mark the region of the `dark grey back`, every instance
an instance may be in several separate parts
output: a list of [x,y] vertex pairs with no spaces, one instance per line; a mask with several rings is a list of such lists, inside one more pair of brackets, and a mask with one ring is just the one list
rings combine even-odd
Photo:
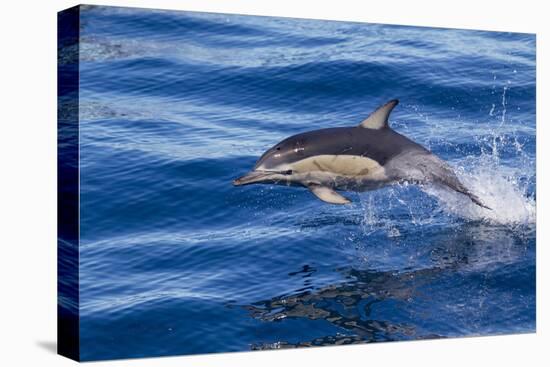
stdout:
[[[295,135],[285,139],[264,153],[257,163],[256,168],[264,162],[269,168],[270,164],[274,166],[279,162],[292,163],[315,155],[351,155],[364,156],[374,160],[383,165],[398,154],[410,150],[427,150],[418,144],[389,128],[376,129],[368,129],[360,127],[340,127],[316,130]],[[274,158],[274,154],[280,154],[280,157]]]

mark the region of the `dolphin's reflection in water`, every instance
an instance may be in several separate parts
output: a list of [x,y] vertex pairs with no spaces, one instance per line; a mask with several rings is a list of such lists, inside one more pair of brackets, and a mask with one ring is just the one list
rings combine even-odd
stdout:
[[[395,322],[381,319],[380,308],[390,312],[404,308],[418,301],[429,302],[431,295],[426,292],[432,289],[432,284],[442,277],[449,276],[458,273],[482,273],[496,268],[500,265],[517,261],[527,253],[526,241],[516,238],[508,229],[490,227],[482,224],[470,225],[462,226],[459,230],[450,230],[431,237],[429,245],[422,244],[424,254],[429,255],[429,260],[423,264],[430,266],[392,271],[362,270],[352,268],[338,269],[344,278],[339,284],[332,284],[316,289],[301,290],[289,295],[283,295],[244,306],[252,318],[266,322],[284,322],[289,319],[324,320],[338,328],[339,332],[309,340],[296,342],[280,341],[273,343],[260,342],[251,346],[252,349],[274,349],[313,346],[354,344],[379,341],[429,339],[445,337],[418,327],[414,324],[417,311],[405,317],[397,317],[404,321]],[[288,274],[292,276],[300,274],[305,278],[314,277],[316,270],[313,266],[306,265],[299,271]],[[429,319],[441,317],[444,315],[423,315]],[[482,292],[481,286],[475,292]],[[306,286],[310,282],[305,280]]]
[[245,307],[253,318],[269,322],[277,322],[285,319],[300,318],[306,318],[312,320],[322,319],[342,329],[342,334],[330,335],[309,341],[295,343],[279,342],[272,344],[264,344],[252,345],[253,349],[289,348],[305,346],[336,345],[362,343],[372,341],[385,341],[396,340],[417,339],[414,325],[378,320],[372,317],[372,309],[376,304],[392,299],[406,302],[415,295],[415,290],[419,285],[418,279],[429,279],[442,270],[435,268],[403,273],[362,271],[351,269],[343,270],[349,280],[341,284],[330,285],[320,289],[287,296],[281,296],[268,300],[260,301]]

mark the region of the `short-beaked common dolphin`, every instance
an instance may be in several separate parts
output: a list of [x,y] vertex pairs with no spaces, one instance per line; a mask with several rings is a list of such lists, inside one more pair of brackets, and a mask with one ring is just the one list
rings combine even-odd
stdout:
[[322,201],[333,204],[347,204],[351,201],[334,190],[355,191],[364,191],[377,189],[389,184],[406,182],[418,184],[430,183],[445,186],[468,197],[473,202],[481,207],[489,209],[461,183],[449,165],[425,148],[390,128],[388,120],[390,114],[399,101],[394,99],[375,110],[372,114],[357,126],[328,128],[301,133],[285,139],[266,151],[256,163],[253,170],[240,178],[234,180],[233,184],[237,186],[258,183],[267,183],[304,186]]

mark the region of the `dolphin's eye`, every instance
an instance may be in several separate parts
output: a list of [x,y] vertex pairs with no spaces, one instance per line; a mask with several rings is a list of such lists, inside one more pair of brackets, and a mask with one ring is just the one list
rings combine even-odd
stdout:
[[277,147],[276,150],[280,151],[281,149],[281,147]]

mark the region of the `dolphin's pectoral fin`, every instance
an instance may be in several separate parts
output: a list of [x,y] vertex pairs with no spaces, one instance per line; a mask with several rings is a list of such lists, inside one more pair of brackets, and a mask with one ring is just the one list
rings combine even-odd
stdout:
[[336,192],[332,189],[328,187],[316,184],[309,184],[307,186],[311,192],[321,200],[328,203],[333,204],[347,204],[351,202],[351,201]]

